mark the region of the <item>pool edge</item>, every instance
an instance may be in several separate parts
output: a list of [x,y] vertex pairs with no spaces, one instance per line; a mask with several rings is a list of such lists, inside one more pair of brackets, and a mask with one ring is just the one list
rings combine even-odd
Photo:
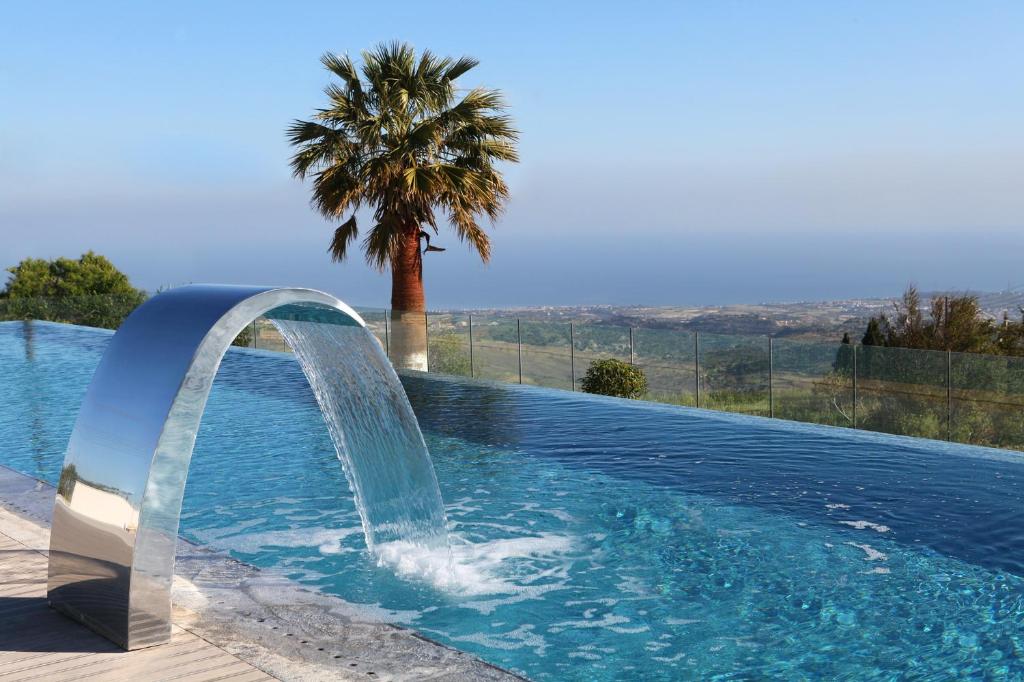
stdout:
[[[436,676],[450,676],[454,679],[507,680],[528,679],[406,628],[367,618],[358,606],[237,560],[179,537],[176,555],[172,622],[279,679],[326,680],[365,678],[370,671],[379,679],[416,680]],[[0,508],[21,521],[11,531],[42,549],[48,547],[50,518],[55,490],[50,484],[0,464]],[[15,526],[0,515],[0,531]]]

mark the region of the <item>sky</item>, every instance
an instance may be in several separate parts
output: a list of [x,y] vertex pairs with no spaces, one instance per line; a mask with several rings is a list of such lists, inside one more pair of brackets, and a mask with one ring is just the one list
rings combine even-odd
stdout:
[[598,304],[699,305],[892,296],[912,281],[925,290],[999,290],[1024,287],[1024,2],[912,1],[493,2],[66,2],[0,0],[0,266],[28,257],[76,256],[89,248],[105,254],[147,290],[194,281],[308,286],[326,290],[356,305],[384,306],[390,298],[390,279],[355,259],[334,265],[326,251],[333,227],[309,207],[309,187],[290,177],[285,127],[325,104],[322,88],[331,80],[318,61],[324,51],[352,54],[394,38],[446,55],[473,55],[482,63],[459,82],[501,89],[521,133],[520,164],[505,168],[512,195],[505,214],[492,229],[494,258],[486,266],[449,232],[434,240],[448,251],[425,256],[425,284],[430,308]]

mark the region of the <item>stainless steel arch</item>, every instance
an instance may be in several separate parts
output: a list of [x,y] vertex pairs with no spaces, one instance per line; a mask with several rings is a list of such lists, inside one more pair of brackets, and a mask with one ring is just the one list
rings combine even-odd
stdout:
[[58,486],[53,515],[49,561],[48,599],[52,605],[129,650],[165,643],[170,635],[170,597],[179,517],[188,468],[199,424],[214,376],[229,345],[248,323],[262,315],[275,319],[294,319],[366,327],[359,315],[336,298],[317,290],[192,284],[157,295],[135,310],[114,334],[90,384],[72,432]]

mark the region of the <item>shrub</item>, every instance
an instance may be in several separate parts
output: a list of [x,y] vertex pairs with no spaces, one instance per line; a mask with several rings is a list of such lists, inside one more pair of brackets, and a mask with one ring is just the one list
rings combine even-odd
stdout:
[[647,393],[647,380],[643,370],[615,359],[605,359],[592,362],[582,380],[581,387],[584,392],[617,397],[638,399]]
[[0,295],[6,298],[62,298],[103,295],[122,297],[133,297],[140,301],[145,298],[145,294],[131,285],[127,276],[119,270],[104,256],[88,251],[78,259],[60,258],[49,261],[31,258],[25,259],[15,266],[8,268],[9,278],[5,288]]
[[90,251],[82,255],[79,259],[59,258],[51,261],[29,258],[8,269],[9,277],[5,287],[0,293],[0,320],[37,319],[116,329],[127,315],[146,299],[146,292],[132,287],[127,276],[121,272],[106,258]]

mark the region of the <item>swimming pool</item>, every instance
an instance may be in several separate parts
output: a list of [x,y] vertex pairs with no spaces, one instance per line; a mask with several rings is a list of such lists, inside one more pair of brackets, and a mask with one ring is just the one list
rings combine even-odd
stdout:
[[[456,544],[454,577],[444,557],[391,542],[379,559],[365,551],[359,521],[320,413],[296,362],[289,355],[236,349],[225,356],[197,440],[182,515],[182,535],[361,605],[368,611],[536,679],[823,678],[831,679],[960,678],[1016,679],[1024,676],[1024,490],[1024,458],[1014,453],[573,394],[559,391],[414,375],[402,377],[432,453]],[[50,323],[0,323],[0,463],[55,483],[78,404],[111,333]]]

